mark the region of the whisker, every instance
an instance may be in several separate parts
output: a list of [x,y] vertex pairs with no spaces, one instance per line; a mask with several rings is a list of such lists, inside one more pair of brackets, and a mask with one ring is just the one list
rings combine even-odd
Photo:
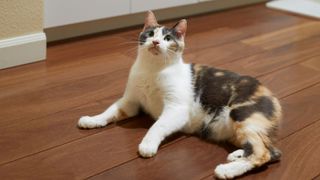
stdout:
[[132,42],[128,41],[130,42],[123,42],[117,45],[124,45],[133,44],[137,44],[137,45],[141,42],[137,41],[134,41],[136,42],[130,41]]
[[131,47],[125,50],[124,54],[129,54],[129,55],[135,51],[139,50],[138,49],[138,47],[136,46],[132,46],[134,47]]

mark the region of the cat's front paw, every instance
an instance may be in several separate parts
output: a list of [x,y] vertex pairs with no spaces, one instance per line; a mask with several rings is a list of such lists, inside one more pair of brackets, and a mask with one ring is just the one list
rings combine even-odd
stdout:
[[157,145],[152,143],[153,142],[146,141],[142,141],[139,145],[139,153],[142,157],[147,158],[153,157],[157,152],[158,148],[158,146]]
[[102,127],[107,125],[107,121],[103,119],[96,117],[84,116],[80,118],[78,122],[78,127],[83,128],[89,128],[89,129],[93,128],[97,128]]

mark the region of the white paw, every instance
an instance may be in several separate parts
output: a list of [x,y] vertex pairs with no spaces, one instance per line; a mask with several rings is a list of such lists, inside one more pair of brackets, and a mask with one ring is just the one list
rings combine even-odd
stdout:
[[139,154],[143,157],[148,158],[152,157],[156,154],[158,149],[158,145],[155,144],[149,141],[143,140],[139,145]]
[[236,161],[242,159],[243,159],[244,155],[244,150],[242,149],[238,149],[240,150],[237,150],[233,152],[228,155],[227,160],[229,162]]
[[245,173],[253,168],[252,164],[248,161],[242,160],[238,160],[240,161],[236,161],[224,164],[221,164],[217,166],[214,172],[215,172],[216,177],[220,178],[221,179],[231,179],[237,176],[239,176]]
[[95,128],[102,127],[107,125],[107,121],[100,118],[87,116],[84,116],[80,118],[78,122],[78,126],[81,128]]

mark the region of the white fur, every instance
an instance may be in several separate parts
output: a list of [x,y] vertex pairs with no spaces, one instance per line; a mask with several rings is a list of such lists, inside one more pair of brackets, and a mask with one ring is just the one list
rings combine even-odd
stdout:
[[[211,131],[216,133],[214,133],[214,137],[209,137],[218,141],[224,140],[230,138],[233,134],[233,129],[230,117],[230,108],[228,107],[224,107],[217,117],[215,117],[216,121],[215,122],[210,124],[209,127],[213,130]],[[211,120],[213,118],[212,116]]]
[[239,161],[235,161],[224,164],[221,164],[216,167],[215,171],[214,171],[216,176],[221,179],[231,179],[237,176],[241,175],[250,170],[253,169],[254,166],[247,160],[237,160]]
[[228,161],[230,162],[239,160],[244,158],[244,150],[242,149],[238,149],[240,150],[237,150],[233,152],[228,155],[227,160]]

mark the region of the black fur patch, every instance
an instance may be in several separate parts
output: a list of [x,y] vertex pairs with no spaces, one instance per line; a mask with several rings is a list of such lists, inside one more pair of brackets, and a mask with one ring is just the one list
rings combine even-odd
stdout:
[[250,115],[254,112],[252,107],[250,106],[242,106],[244,107],[240,107],[236,109],[233,109],[230,113],[230,117],[235,121],[242,121],[249,117],[250,117]]
[[177,39],[178,41],[179,37],[178,34],[174,28],[168,28],[164,27],[162,30],[163,35],[165,36],[166,35],[170,35],[173,39]]
[[240,107],[232,110],[230,114],[230,116],[233,120],[238,121],[242,121],[249,117],[250,116],[255,112],[260,112],[269,119],[270,118],[273,116],[275,109],[273,103],[270,99],[269,97],[263,96],[257,99],[255,104]]
[[195,79],[195,72],[194,68],[195,64],[193,63],[192,63],[191,62],[190,67],[193,79],[194,77]]
[[271,147],[270,149],[269,147],[269,150],[271,158],[269,162],[273,162],[278,161],[281,157],[282,154],[281,151],[276,148]]
[[216,77],[215,78],[214,73],[221,71],[214,68],[204,67],[202,67],[201,71],[200,71],[196,80],[195,87],[196,93],[195,93],[197,97],[200,97],[200,102],[205,110],[207,110],[209,114],[215,112],[220,106],[220,108],[227,105],[232,94],[231,87],[231,82],[235,75],[236,74],[232,73],[222,72],[226,75],[222,76]]
[[158,27],[160,26],[155,26],[153,27],[149,27],[144,30],[146,31],[141,32],[139,38],[139,44],[141,45],[145,43],[147,38],[150,37],[149,34],[149,33],[153,31]]
[[204,124],[203,124],[199,132],[200,137],[204,139],[209,139],[209,138],[212,134],[211,130]]
[[257,88],[260,84],[258,80],[248,76],[242,76],[232,72],[226,70],[222,70],[205,66],[202,66],[200,71],[196,73],[195,91],[195,100],[198,96],[200,98],[200,102],[205,110],[206,110],[210,113],[213,113],[225,106],[231,106],[232,104],[247,101],[255,92]]
[[[169,35],[176,45],[177,46],[179,46],[179,42],[178,44],[179,39],[180,39],[178,34],[174,28],[168,28],[164,27],[162,30],[163,36],[164,37],[168,35]],[[177,49],[173,51],[179,50]]]
[[255,93],[258,88],[260,84],[260,82],[254,78],[249,76],[241,76],[235,83],[235,92],[237,95],[237,96],[232,102],[232,104],[242,103],[246,101]]
[[250,156],[253,152],[253,148],[251,143],[247,142],[243,145],[244,155],[244,157],[246,157]]
[[272,118],[275,110],[275,108],[271,99],[270,98],[270,97],[263,96],[258,99],[257,104],[258,106],[257,107],[258,111],[262,112],[267,118]]

